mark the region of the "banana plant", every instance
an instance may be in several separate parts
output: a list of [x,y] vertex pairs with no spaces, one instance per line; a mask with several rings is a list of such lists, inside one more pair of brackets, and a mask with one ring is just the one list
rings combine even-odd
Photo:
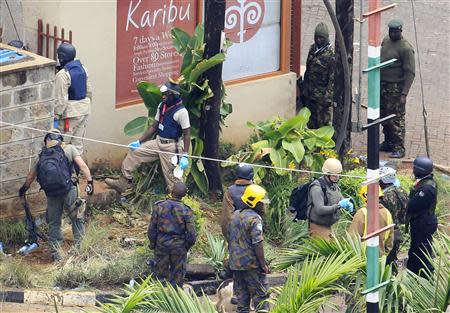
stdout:
[[[232,161],[252,163],[258,163],[266,165],[271,165],[280,168],[289,168],[294,169],[303,166],[315,170],[319,170],[324,160],[324,156],[319,151],[332,148],[336,145],[332,138],[334,132],[334,128],[328,125],[317,129],[309,129],[307,126],[311,113],[308,108],[304,108],[295,116],[286,120],[278,116],[272,119],[255,123],[247,122],[247,126],[254,129],[256,140],[245,149],[234,155],[230,156],[228,160]],[[261,182],[267,171],[263,168],[256,168],[256,182]],[[274,169],[278,175],[287,175],[288,171],[281,169]],[[223,162],[222,166],[230,166],[230,163]]]
[[[173,45],[179,54],[183,56],[183,59],[178,80],[184,105],[189,113],[191,128],[191,144],[190,155],[197,156],[201,156],[203,152],[205,144],[199,135],[200,121],[205,101],[213,96],[212,90],[209,86],[208,80],[203,77],[204,73],[211,68],[225,61],[225,53],[219,53],[208,59],[203,58],[205,45],[204,40],[204,31],[202,25],[198,25],[195,30],[194,34],[191,36],[179,28],[173,28],[171,31]],[[157,84],[150,82],[138,82],[137,89],[147,109],[147,116],[140,116],[135,118],[126,124],[124,128],[124,133],[129,136],[134,136],[142,133],[153,123],[157,108],[162,99],[162,95]],[[208,189],[208,182],[202,161],[192,157],[190,165],[185,171],[186,176],[191,175],[201,192],[207,195]],[[232,111],[232,105],[224,101],[224,96],[222,96],[221,103],[221,124],[223,124],[226,118]],[[225,95],[225,89],[222,85],[222,95]]]

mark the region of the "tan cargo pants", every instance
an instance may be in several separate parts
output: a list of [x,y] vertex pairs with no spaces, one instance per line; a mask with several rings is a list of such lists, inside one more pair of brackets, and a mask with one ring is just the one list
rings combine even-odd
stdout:
[[331,231],[331,227],[321,225],[310,222],[309,223],[309,233],[310,237],[320,237],[324,239],[328,240],[332,238]]
[[65,136],[64,141],[65,143],[73,145],[82,156],[84,149],[83,139],[86,132],[86,128],[88,119],[88,115],[83,115],[83,116],[68,118],[69,122],[69,127],[68,131],[64,131],[65,119],[59,120],[58,123],[58,128],[62,134],[77,137],[77,138]]
[[[166,153],[159,153],[155,151],[161,151],[175,153],[177,152],[177,142],[164,143],[163,144],[158,136],[156,139],[144,142],[139,148],[133,151],[130,150],[122,163],[121,171],[124,177],[131,180],[133,171],[142,163],[153,162],[159,158],[163,174],[169,191],[171,191],[174,183],[180,181],[173,176],[174,165],[170,162],[174,154]],[[179,151],[181,151],[182,147],[178,146]]]

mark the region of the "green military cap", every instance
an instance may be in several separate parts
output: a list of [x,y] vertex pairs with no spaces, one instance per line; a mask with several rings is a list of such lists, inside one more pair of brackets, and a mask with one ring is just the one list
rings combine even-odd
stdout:
[[402,28],[403,22],[401,20],[397,19],[392,19],[394,20],[391,20],[388,24],[389,29],[398,29],[402,30]]
[[321,36],[328,40],[329,38],[329,32],[328,27],[325,23],[321,22],[316,26],[314,34],[314,36]]

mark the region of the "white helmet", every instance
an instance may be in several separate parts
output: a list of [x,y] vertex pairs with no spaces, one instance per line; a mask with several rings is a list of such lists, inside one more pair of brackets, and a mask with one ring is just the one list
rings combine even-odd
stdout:
[[326,174],[326,175],[330,175],[341,174],[343,169],[342,166],[341,162],[337,159],[333,158],[328,158],[324,163],[322,167],[322,172]]
[[396,178],[396,170],[392,168],[385,166],[384,166],[379,169],[379,175],[382,175],[389,172],[391,173],[385,176],[380,179],[384,184],[392,184],[395,182]]

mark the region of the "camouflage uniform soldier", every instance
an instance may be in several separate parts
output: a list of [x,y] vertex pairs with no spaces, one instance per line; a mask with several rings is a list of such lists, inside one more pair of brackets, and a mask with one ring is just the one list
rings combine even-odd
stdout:
[[238,301],[237,312],[247,313],[250,309],[250,300],[252,299],[257,312],[261,310],[268,310],[268,303],[263,300],[268,299],[266,274],[268,274],[269,270],[265,260],[263,245],[262,216],[264,213],[264,205],[262,201],[267,192],[261,187],[253,184],[247,187],[241,199],[246,205],[245,209],[236,210],[233,215],[228,231],[229,235],[229,265],[234,274],[234,283],[236,287]]
[[305,100],[305,105],[311,110],[311,116],[308,125],[311,128],[317,128],[331,123],[331,107],[333,99],[335,60],[335,55],[329,40],[329,31],[326,23],[320,23],[315,27],[314,39],[315,43],[310,48],[307,59],[302,90],[302,96]]
[[412,46],[407,40],[402,37],[402,22],[399,20],[393,20],[388,23],[389,31],[389,36],[385,37],[382,43],[381,50],[381,63],[394,58],[398,60],[391,65],[381,69],[381,118],[395,113],[396,117],[383,123],[384,142],[380,145],[380,151],[392,152],[389,157],[398,158],[402,158],[405,154],[404,140],[405,134],[405,112],[406,98],[415,77],[415,63],[414,50]]
[[186,195],[186,186],[182,183],[175,183],[172,192],[172,199],[157,202],[152,214],[151,222],[148,229],[148,237],[150,241],[149,249],[154,249],[154,261],[153,272],[159,280],[169,281],[172,286],[182,286],[186,269],[187,253],[194,244],[196,240],[196,235],[193,211],[187,206],[180,201]]
[[381,178],[379,182],[383,192],[383,197],[380,198],[380,203],[388,209],[392,215],[395,224],[394,231],[394,238],[393,247],[387,257],[387,264],[393,264],[396,268],[397,262],[397,256],[400,246],[403,241],[403,237],[399,225],[401,223],[405,224],[406,214],[406,208],[408,200],[408,194],[400,187],[398,179],[396,177],[396,171],[392,168],[388,166],[384,166],[380,168],[380,176],[389,172],[391,173]]

